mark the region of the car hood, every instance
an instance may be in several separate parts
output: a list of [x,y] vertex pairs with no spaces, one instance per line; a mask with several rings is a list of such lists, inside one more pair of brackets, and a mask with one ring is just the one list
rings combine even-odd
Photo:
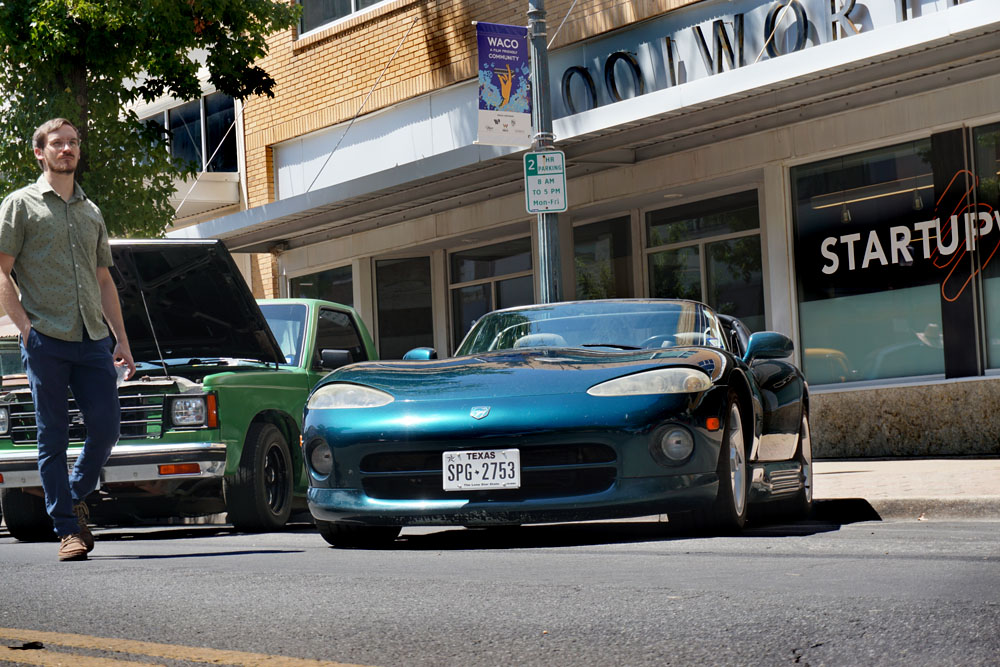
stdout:
[[267,323],[230,254],[221,241],[113,240],[111,246],[114,266],[111,270],[119,293],[127,335],[135,362],[155,362],[161,358],[244,359],[272,363],[284,363],[284,357]]
[[526,350],[512,350],[433,361],[385,361],[354,364],[331,373],[322,384],[333,382],[347,382],[361,384],[383,390],[402,400],[418,400],[490,398],[501,396],[549,395],[579,392],[601,382],[617,377],[647,370],[672,366],[696,367],[706,371],[715,382],[722,376],[727,364],[726,354],[720,351],[698,347],[653,351],[595,351],[572,348],[550,348]]

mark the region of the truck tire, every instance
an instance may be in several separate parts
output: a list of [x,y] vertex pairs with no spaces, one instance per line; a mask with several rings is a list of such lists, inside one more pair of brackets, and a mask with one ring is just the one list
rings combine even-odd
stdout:
[[279,529],[288,521],[292,508],[293,475],[288,444],[281,430],[273,424],[258,422],[251,425],[246,438],[239,466],[235,474],[224,478],[224,494],[229,520],[237,530],[248,532],[259,532]]
[[55,541],[56,537],[51,519],[46,510],[43,497],[29,493],[17,488],[0,490],[0,504],[9,533],[19,541],[30,542]]

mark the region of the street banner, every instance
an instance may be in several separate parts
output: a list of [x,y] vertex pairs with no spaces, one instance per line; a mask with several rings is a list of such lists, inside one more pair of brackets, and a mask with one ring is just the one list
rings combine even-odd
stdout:
[[531,146],[531,107],[530,66],[527,27],[477,22],[477,34],[479,73],[478,144],[513,146]]

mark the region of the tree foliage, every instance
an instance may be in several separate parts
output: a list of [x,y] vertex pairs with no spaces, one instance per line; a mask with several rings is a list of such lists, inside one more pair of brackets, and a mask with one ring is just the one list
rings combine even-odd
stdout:
[[202,91],[199,72],[204,65],[214,89],[241,100],[257,95],[272,95],[276,82],[255,62],[266,54],[266,35],[292,26],[298,14],[298,6],[283,0],[0,0],[0,89],[7,100],[0,105],[0,197],[35,180],[40,173],[30,145],[33,129],[49,118],[66,117],[79,128],[83,146],[77,178],[86,192],[102,209],[112,236],[159,236],[174,216],[169,201],[175,178],[192,175],[193,167],[170,158],[166,148],[167,138],[156,129],[144,126],[127,106],[139,101],[150,102],[167,94],[182,101],[197,99]]

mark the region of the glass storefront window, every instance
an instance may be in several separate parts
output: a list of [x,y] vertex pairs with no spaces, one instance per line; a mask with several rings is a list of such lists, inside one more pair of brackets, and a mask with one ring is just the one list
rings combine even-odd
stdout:
[[[973,156],[977,181],[976,198],[979,212],[993,217],[994,230],[1000,229],[1000,123],[973,130]],[[987,363],[990,368],[1000,368],[1000,251],[1000,238],[994,237],[988,240],[982,239],[978,249],[979,259],[983,267]]]
[[756,191],[748,191],[709,200],[653,211],[646,213],[647,255],[650,295],[659,298],[680,298],[702,301],[721,313],[739,317],[752,332],[765,328],[763,278],[759,226],[759,216]]
[[574,264],[576,280],[576,299],[624,298],[633,296],[631,275],[630,218],[625,216],[610,220],[578,226],[574,230]]
[[403,259],[381,260],[375,262],[379,356],[383,359],[401,359],[406,352],[416,347],[433,346],[433,323],[430,260],[427,256]]
[[342,266],[303,276],[291,278],[289,282],[289,288],[290,296],[294,298],[310,298],[321,299],[353,307],[353,279],[351,266]]
[[530,238],[525,237],[490,245],[452,253],[449,258],[451,291],[452,323],[452,347],[456,348],[473,323],[488,312],[497,309],[533,303],[534,295]]
[[796,242],[796,268],[803,369],[810,383],[819,384],[945,373],[945,363],[942,319],[941,274],[932,261],[938,243],[948,238],[922,223],[931,217],[935,193],[930,140],[922,140],[792,168],[791,174]]
[[719,312],[736,316],[753,332],[765,329],[762,264],[760,236],[753,235],[706,244],[707,301]]

